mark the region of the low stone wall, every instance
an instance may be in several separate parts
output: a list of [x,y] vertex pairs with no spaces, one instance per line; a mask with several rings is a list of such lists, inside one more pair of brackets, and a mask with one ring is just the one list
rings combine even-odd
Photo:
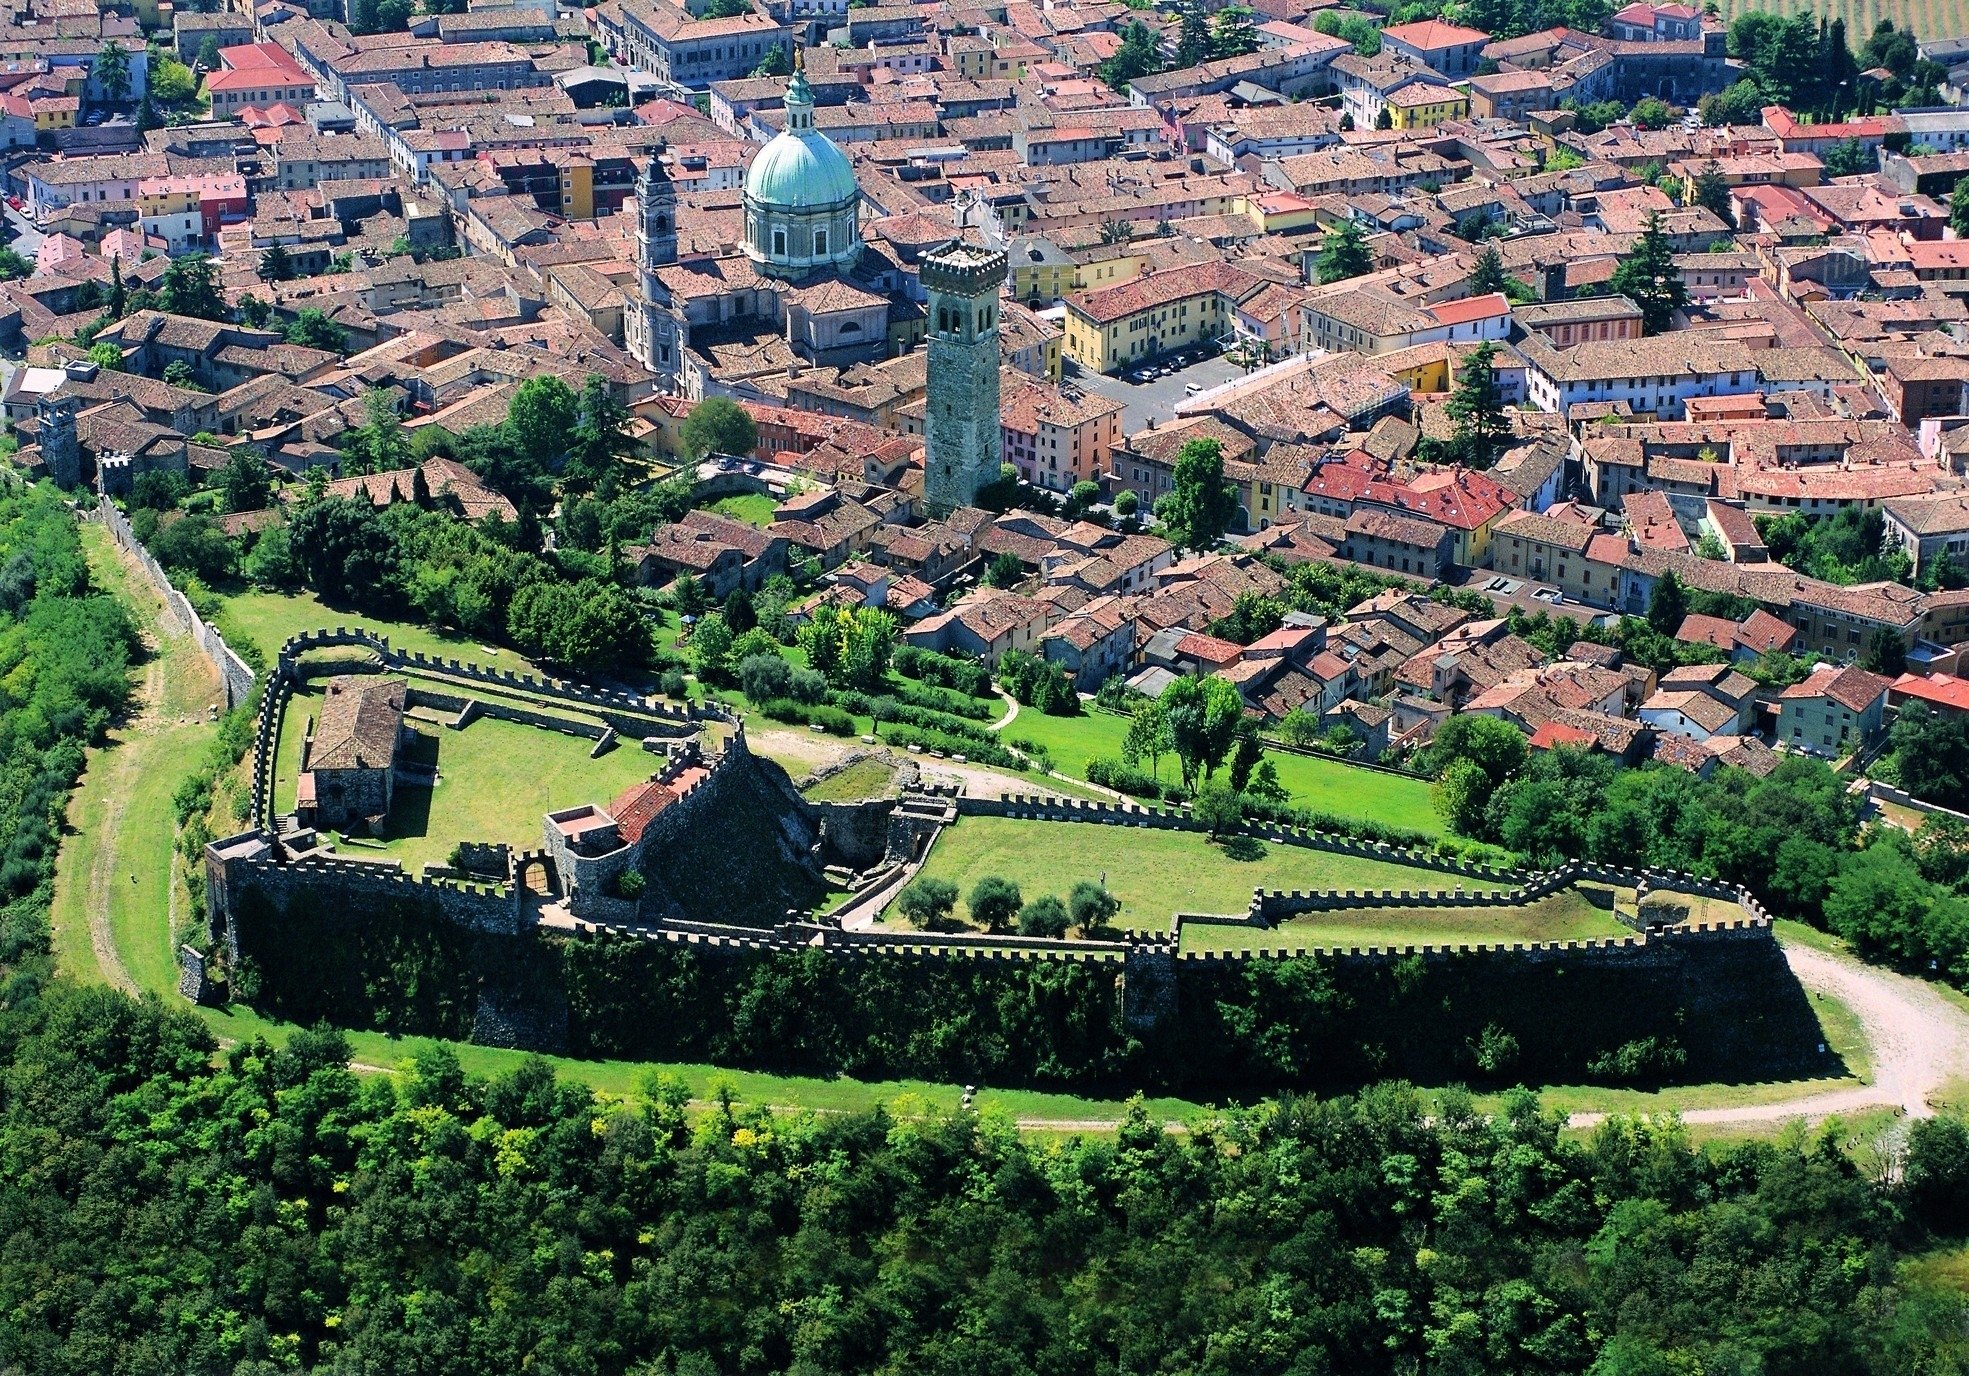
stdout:
[[250,700],[256,678],[252,670],[215,629],[201,618],[186,599],[171,583],[161,567],[134,534],[125,517],[106,496],[98,500],[97,515],[116,543],[134,557],[148,580],[163,599],[169,616],[186,630],[219,675],[227,710]]
[[1969,814],[1921,800],[1903,790],[1879,781],[1869,781],[1865,795],[1872,801],[1889,803],[1928,815],[1940,815],[1969,821]]
[[1280,920],[1307,913],[1353,909],[1394,908],[1502,908],[1532,904],[1575,883],[1575,874],[1561,869],[1541,876],[1529,883],[1509,890],[1471,891],[1336,891],[1256,891],[1252,900],[1253,925],[1270,926]]
[[1387,962],[1408,959],[1447,960],[1470,955],[1502,954],[1535,962],[1561,961],[1587,956],[1637,958],[1652,949],[1660,951],[1677,942],[1770,942],[1773,938],[1769,920],[1747,920],[1669,928],[1629,936],[1549,942],[1503,943],[1454,943],[1395,946],[1342,947],[1328,946],[1282,947],[1235,951],[1183,951],[1176,958],[1183,963],[1228,964],[1312,956],[1341,961]]

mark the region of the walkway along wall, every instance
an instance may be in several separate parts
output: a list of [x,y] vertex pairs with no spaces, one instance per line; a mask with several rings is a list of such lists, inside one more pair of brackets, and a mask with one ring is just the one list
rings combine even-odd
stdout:
[[133,556],[163,600],[169,616],[182,628],[186,630],[219,674],[227,710],[250,700],[255,678],[253,671],[225,641],[218,631],[199,617],[186,598],[170,582],[161,567],[134,534],[124,516],[106,496],[98,502],[97,515],[116,543]]

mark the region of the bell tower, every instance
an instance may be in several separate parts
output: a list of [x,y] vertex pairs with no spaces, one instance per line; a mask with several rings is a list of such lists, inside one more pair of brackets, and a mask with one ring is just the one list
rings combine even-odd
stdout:
[[927,408],[925,418],[925,503],[937,515],[974,502],[979,489],[997,479],[1003,453],[1000,419],[999,289],[1007,277],[1008,257],[1004,251],[958,242],[933,251],[922,259],[919,276],[928,298]]
[[661,281],[656,270],[677,262],[678,243],[676,190],[663,165],[664,146],[660,143],[652,152],[636,184],[640,214],[637,229],[639,278],[643,324],[640,353],[643,365],[656,375],[663,390],[675,393],[681,369],[682,330],[668,289]]

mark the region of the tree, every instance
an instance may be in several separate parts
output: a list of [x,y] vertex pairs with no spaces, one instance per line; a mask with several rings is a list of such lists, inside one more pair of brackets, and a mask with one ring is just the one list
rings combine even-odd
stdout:
[[1018,886],[1010,880],[999,876],[988,875],[979,879],[972,889],[967,902],[968,911],[973,922],[987,931],[1001,931],[1011,923],[1024,903]]
[[1241,793],[1245,791],[1256,767],[1263,757],[1257,724],[1249,718],[1242,718],[1238,724],[1234,751],[1230,762],[1229,781],[1232,792]]
[[203,254],[194,253],[173,259],[160,279],[159,296],[161,309],[168,313],[218,321],[227,319],[227,308],[212,261]]
[[217,35],[208,33],[201,42],[197,55],[197,64],[208,72],[219,70],[221,64],[220,52],[221,48]]
[[1822,156],[1825,171],[1828,176],[1837,177],[1866,175],[1878,169],[1878,158],[1874,150],[1862,144],[1856,139],[1849,138],[1827,148]]
[[1159,756],[1174,751],[1174,741],[1165,709],[1159,701],[1146,703],[1137,709],[1124,736],[1120,749],[1124,763],[1135,768],[1143,758],[1149,760],[1152,777],[1159,777]]
[[1360,226],[1350,217],[1326,232],[1315,267],[1320,283],[1326,284],[1350,279],[1370,272],[1373,268],[1373,259]]
[[1761,122],[1764,102],[1763,94],[1753,79],[1743,79],[1719,93],[1703,96],[1697,105],[1702,124],[1713,127],[1726,126],[1755,125]]
[[10,281],[23,279],[31,275],[34,269],[34,264],[10,246],[0,246],[0,281]]
[[120,102],[126,97],[130,89],[131,71],[128,51],[113,38],[106,41],[98,53],[91,72],[94,82],[102,91],[106,100],[112,104]]
[[339,354],[348,352],[349,342],[347,330],[316,307],[302,308],[293,324],[288,326],[284,336],[288,344]]
[[1168,720],[1172,747],[1181,765],[1184,787],[1194,790],[1198,777],[1209,778],[1224,761],[1232,745],[1243,710],[1243,701],[1234,685],[1219,677],[1185,676],[1169,684],[1159,700]]
[[1675,121],[1674,110],[1664,101],[1656,97],[1645,97],[1635,103],[1629,112],[1629,117],[1635,126],[1643,130],[1661,130]]
[[120,370],[124,361],[121,347],[109,341],[99,341],[91,346],[88,352],[90,360],[100,368]]
[[982,581],[988,586],[1004,589],[1015,588],[1026,579],[1025,566],[1016,554],[1006,551],[996,555],[988,566]]
[[1219,60],[1242,56],[1258,50],[1259,40],[1251,8],[1232,3],[1217,11],[1212,21],[1211,44],[1211,59]]
[[1950,196],[1950,228],[1960,238],[1969,238],[1969,177],[1958,178]]
[[166,104],[183,104],[193,100],[197,93],[197,81],[190,69],[176,59],[158,54],[151,65],[147,87],[146,99],[154,98]]
[[564,456],[573,437],[579,414],[579,403],[575,394],[559,377],[550,374],[531,377],[521,384],[510,402],[506,426],[515,447],[521,455],[538,464],[549,465]]
[[1869,635],[1858,661],[1859,667],[1870,672],[1896,678],[1907,671],[1906,645],[1897,633],[1886,627],[1876,627]]
[[205,391],[192,364],[185,359],[175,359],[166,364],[161,380],[169,386],[192,391]]
[[1461,759],[1451,764],[1438,779],[1432,790],[1434,807],[1452,832],[1467,836],[1481,836],[1487,806],[1495,787],[1481,768],[1471,760]]
[[1688,599],[1679,579],[1670,569],[1658,579],[1650,597],[1646,618],[1650,627],[1659,634],[1672,637],[1676,634],[1688,614]]
[[1915,1120],[1909,1128],[1902,1188],[1917,1217],[1928,1227],[1940,1233],[1958,1235],[1969,1228],[1969,1126],[1953,1114]]
[[635,442],[628,432],[632,417],[627,407],[621,403],[608,379],[592,372],[585,377],[579,400],[579,417],[570,454],[570,476],[586,487],[597,485],[614,472],[620,461],[635,452]]
[[1180,7],[1179,26],[1175,57],[1175,67],[1184,68],[1196,66],[1209,59],[1211,41],[1210,18],[1201,4],[1193,1]]
[[1437,731],[1430,745],[1430,755],[1438,770],[1444,775],[1457,762],[1471,762],[1481,771],[1490,785],[1500,785],[1526,765],[1529,754],[1525,736],[1515,727],[1501,719],[1477,714],[1460,713],[1450,717]]
[[249,447],[241,445],[233,449],[220,476],[220,485],[226,510],[232,513],[261,510],[267,507],[272,495],[272,485],[265,461]]
[[764,58],[750,74],[755,78],[776,78],[790,76],[793,69],[787,48],[780,46],[771,47]]
[[290,280],[295,276],[291,255],[285,246],[276,242],[262,252],[255,273],[262,280],[270,283]]
[[1655,335],[1668,329],[1675,311],[1688,303],[1686,288],[1661,222],[1660,211],[1650,211],[1645,221],[1643,230],[1630,253],[1619,261],[1610,279],[1610,290],[1631,300],[1642,310],[1644,334]]
[[129,298],[123,275],[120,256],[111,257],[111,281],[106,311],[114,318],[121,319],[127,312]]
[[1114,55],[1101,65],[1100,72],[1102,79],[1115,91],[1125,91],[1130,82],[1139,77],[1155,74],[1162,69],[1159,41],[1154,31],[1139,20],[1131,20],[1122,32],[1121,41]]
[[709,454],[749,455],[756,449],[758,442],[757,426],[748,412],[735,401],[727,397],[711,396],[697,403],[686,418],[680,430],[680,438],[687,453],[698,460]]
[[1192,806],[1192,815],[1206,826],[1209,836],[1217,838],[1235,834],[1243,823],[1243,806],[1238,793],[1226,780],[1206,780],[1197,791]]
[[827,605],[817,606],[798,630],[797,641],[808,657],[809,665],[839,687],[866,692],[879,690],[887,671],[897,638],[897,619],[881,609],[868,607],[848,609]]
[[919,928],[928,928],[948,918],[958,898],[957,886],[947,880],[919,875],[897,895],[898,908],[913,925]]
[[1444,410],[1454,424],[1457,440],[1465,452],[1467,461],[1478,466],[1488,466],[1495,456],[1497,448],[1511,433],[1495,371],[1496,346],[1486,339],[1468,354],[1456,375],[1456,386]]
[[1057,896],[1043,895],[1024,903],[1019,910],[1017,918],[1018,929],[1021,935],[1034,938],[1057,939],[1065,936],[1069,921],[1067,909]]
[[405,447],[401,420],[397,412],[394,394],[388,388],[376,387],[366,392],[364,398],[365,419],[362,425],[349,432],[345,441],[346,450],[366,472],[380,472],[394,470],[402,464]]
[[1691,204],[1710,210],[1728,227],[1734,229],[1737,223],[1731,191],[1723,176],[1718,162],[1712,158],[1704,164],[1693,181],[1690,198]]
[[1085,933],[1091,934],[1106,928],[1120,912],[1120,901],[1098,882],[1083,880],[1074,884],[1068,896],[1067,906],[1072,922]]
[[1173,469],[1171,490],[1156,503],[1155,513],[1166,538],[1182,548],[1201,551],[1213,548],[1235,522],[1240,513],[1235,490],[1224,478],[1221,446],[1214,438],[1187,441],[1180,451]]
[[1503,292],[1506,288],[1506,276],[1500,250],[1495,241],[1487,242],[1480,254],[1469,279],[1470,292],[1474,295]]

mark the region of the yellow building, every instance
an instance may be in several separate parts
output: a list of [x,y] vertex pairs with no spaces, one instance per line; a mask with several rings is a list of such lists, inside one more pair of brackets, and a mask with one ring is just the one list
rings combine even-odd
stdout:
[[1244,211],[1260,231],[1269,234],[1318,227],[1316,206],[1305,197],[1291,191],[1274,191],[1248,199],[1243,203]]
[[1393,128],[1399,130],[1417,130],[1428,129],[1452,120],[1467,118],[1470,112],[1470,102],[1467,94],[1448,87],[1426,82],[1418,82],[1403,87],[1387,95],[1386,102]]
[[32,97],[30,105],[37,134],[72,129],[76,126],[81,102],[77,96]]
[[584,155],[572,154],[560,160],[558,169],[561,200],[561,212],[566,218],[576,220],[592,220],[596,217],[594,193],[594,162]]
[[1080,265],[1049,240],[1033,236],[1015,239],[1008,247],[1008,271],[1010,296],[1033,307],[1042,307],[1084,288],[1080,275]]
[[1120,284],[1077,294],[1066,301],[1064,351],[1083,367],[1104,374],[1200,342],[1222,338],[1232,332],[1235,305],[1261,288],[1261,280],[1227,263],[1215,262],[1150,274]]

